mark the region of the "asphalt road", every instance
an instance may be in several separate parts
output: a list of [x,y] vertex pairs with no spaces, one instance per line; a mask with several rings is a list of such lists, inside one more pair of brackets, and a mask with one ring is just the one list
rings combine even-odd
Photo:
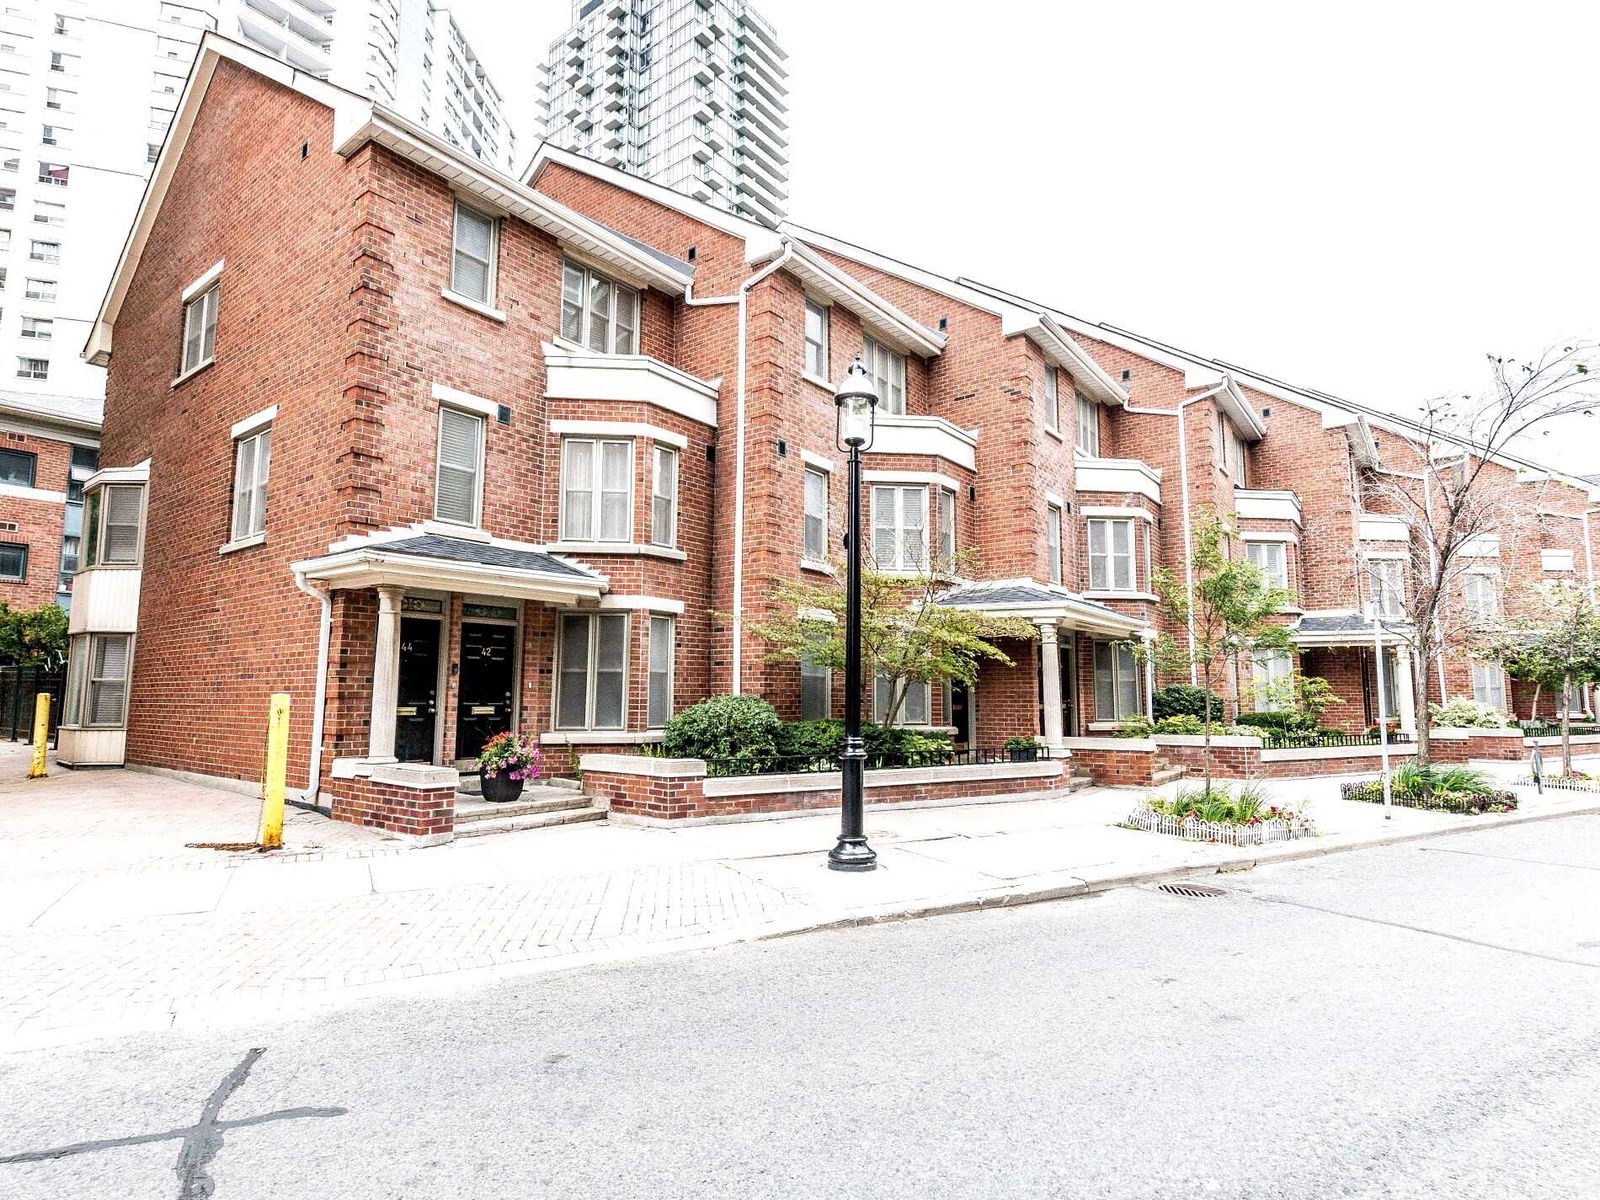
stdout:
[[0,1160],[0,1189],[8,1200],[213,1196],[223,1200],[396,1197],[1219,1197],[1590,1197],[1600,1195],[1600,818],[1582,817],[1466,834],[1217,878],[1223,896],[1190,900],[1140,888],[1091,899],[830,933],[554,976],[196,1037],[133,1039],[0,1059]]

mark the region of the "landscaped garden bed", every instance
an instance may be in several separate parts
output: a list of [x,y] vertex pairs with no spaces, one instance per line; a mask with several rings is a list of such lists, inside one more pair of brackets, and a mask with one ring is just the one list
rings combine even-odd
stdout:
[[[1460,766],[1437,766],[1421,767],[1409,762],[1391,773],[1391,802],[1395,805],[1425,810],[1471,815],[1512,812],[1519,806],[1515,793],[1497,788],[1482,771]],[[1342,799],[1381,804],[1385,800],[1382,779],[1351,782],[1341,786]]]
[[[1569,775],[1545,775],[1539,782],[1545,788],[1591,792],[1600,792],[1600,778],[1581,772],[1574,772]],[[1518,785],[1537,786],[1531,774],[1514,780]]]
[[1231,792],[1224,786],[1214,784],[1209,793],[1201,786],[1181,787],[1174,797],[1148,796],[1122,825],[1127,828],[1170,835],[1189,840],[1236,846],[1258,845],[1315,836],[1315,826],[1309,817],[1268,803],[1264,792],[1248,783]]

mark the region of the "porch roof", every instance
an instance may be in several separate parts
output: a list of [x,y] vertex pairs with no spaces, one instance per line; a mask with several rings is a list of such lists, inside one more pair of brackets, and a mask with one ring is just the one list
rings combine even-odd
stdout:
[[[1296,647],[1317,647],[1370,646],[1374,639],[1372,624],[1363,614],[1354,609],[1303,615],[1292,629],[1292,636]],[[1381,622],[1383,643],[1391,645],[1404,642],[1406,637],[1400,622]]]
[[418,530],[404,530],[336,543],[326,554],[294,564],[293,569],[305,579],[323,582],[335,590],[391,585],[477,593],[566,604],[598,598],[610,585],[606,576],[538,547],[498,539],[450,535]]
[[1042,621],[1054,618],[1069,628],[1125,637],[1148,628],[1147,622],[1084,598],[1063,588],[1022,579],[1018,580],[980,581],[956,586],[936,597],[937,602],[946,606],[977,609],[996,616],[1013,616]]

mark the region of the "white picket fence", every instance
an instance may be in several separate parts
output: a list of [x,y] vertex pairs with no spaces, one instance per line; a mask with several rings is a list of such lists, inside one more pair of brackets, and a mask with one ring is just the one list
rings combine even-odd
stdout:
[[[1600,792],[1600,779],[1580,779],[1557,776],[1544,776],[1542,782],[1545,789],[1554,789],[1593,792]],[[1536,786],[1533,776],[1529,775],[1513,780],[1516,785],[1532,787]]]
[[1293,820],[1271,819],[1248,825],[1222,824],[1204,821],[1192,816],[1180,818],[1143,808],[1130,815],[1125,825],[1138,830],[1167,834],[1189,840],[1211,842],[1234,846],[1251,846],[1315,836],[1314,823],[1308,818],[1297,818]]

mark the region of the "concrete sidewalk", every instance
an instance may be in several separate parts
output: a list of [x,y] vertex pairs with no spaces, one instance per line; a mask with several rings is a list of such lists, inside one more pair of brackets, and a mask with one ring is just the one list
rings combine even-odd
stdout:
[[1269,785],[1277,800],[1312,812],[1321,834],[1316,839],[1238,850],[1117,828],[1140,797],[1137,791],[1098,788],[1060,800],[869,812],[868,832],[880,855],[880,870],[863,876],[830,872],[823,859],[837,829],[837,814],[673,830],[596,824],[508,834],[426,850],[408,849],[376,833],[303,815],[292,822],[283,856],[188,849],[185,841],[243,841],[253,836],[254,804],[248,797],[130,772],[58,773],[45,783],[13,783],[25,768],[4,752],[0,762],[0,939],[0,1049],[21,1049],[134,1031],[199,1026],[261,1016],[308,1016],[370,997],[460,987],[514,975],[775,936],[828,926],[1077,895],[1119,886],[1549,816],[1600,811],[1600,793],[1521,794],[1519,813],[1472,818],[1397,809],[1387,822],[1378,806],[1340,801],[1335,779],[1279,781]]

